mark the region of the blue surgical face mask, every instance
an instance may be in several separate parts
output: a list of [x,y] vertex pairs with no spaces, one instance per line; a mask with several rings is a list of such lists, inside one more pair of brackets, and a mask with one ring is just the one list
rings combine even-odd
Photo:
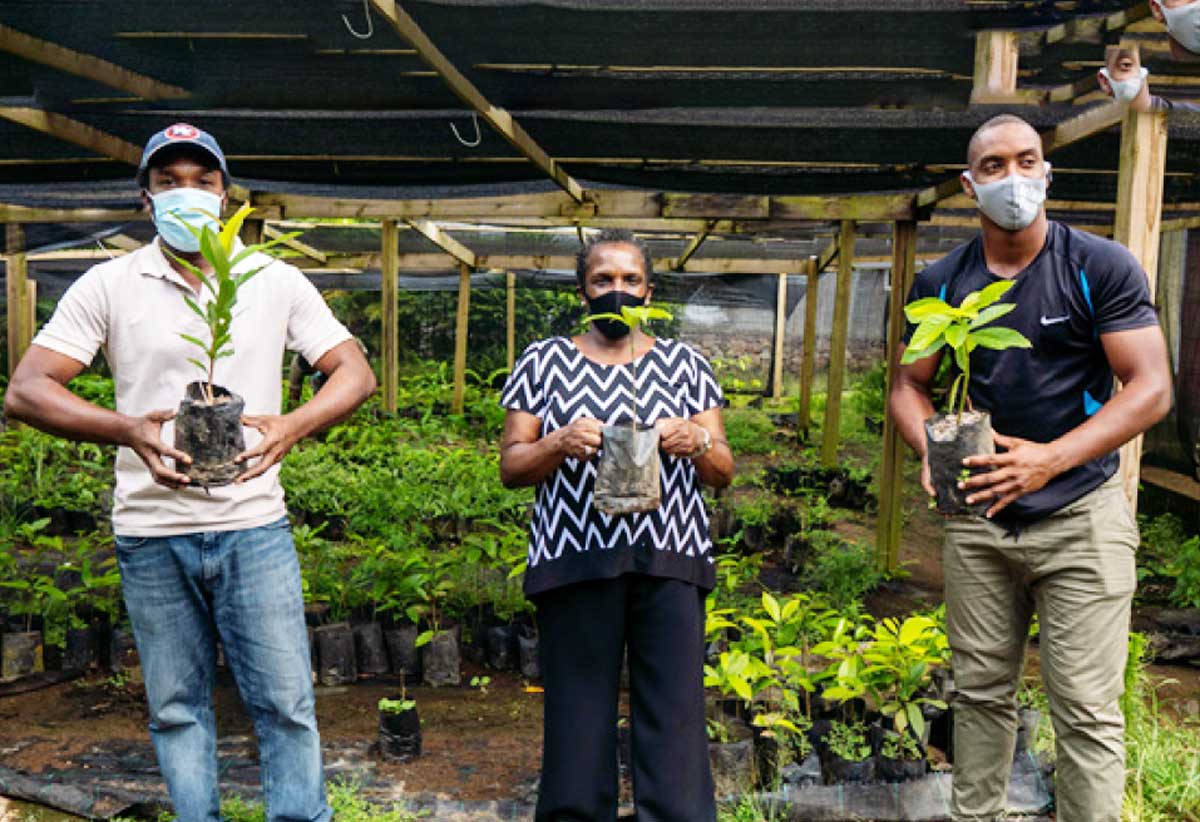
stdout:
[[180,187],[150,195],[154,211],[153,217],[159,236],[169,247],[184,253],[194,253],[200,250],[200,239],[190,231],[188,225],[197,230],[207,227],[215,232],[219,231],[219,216],[222,204],[222,196],[198,188]]

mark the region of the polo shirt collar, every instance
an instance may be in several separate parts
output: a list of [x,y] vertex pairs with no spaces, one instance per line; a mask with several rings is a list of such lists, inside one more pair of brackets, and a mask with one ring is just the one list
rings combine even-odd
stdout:
[[[143,258],[138,260],[139,266],[139,273],[170,281],[192,292],[192,288],[183,278],[181,274],[172,267],[162,247],[160,237],[156,235],[150,243],[144,247],[145,251]],[[244,245],[239,238],[234,238],[234,248],[232,256],[238,254],[244,249]]]

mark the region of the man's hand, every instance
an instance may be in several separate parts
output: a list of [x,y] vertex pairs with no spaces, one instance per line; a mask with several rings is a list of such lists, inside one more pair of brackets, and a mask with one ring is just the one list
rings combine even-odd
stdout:
[[669,455],[676,457],[689,457],[698,451],[704,441],[701,427],[688,420],[680,418],[664,418],[656,421],[660,436],[660,447]]
[[301,438],[302,434],[287,416],[279,415],[244,415],[241,421],[243,425],[257,429],[262,435],[262,439],[256,447],[247,450],[235,457],[235,462],[240,463],[256,457],[261,457],[258,463],[237,478],[234,483],[243,483],[260,475],[279,462]]
[[164,423],[173,419],[177,413],[173,410],[159,410],[150,412],[141,417],[130,417],[123,444],[131,448],[142,460],[158,484],[174,490],[191,482],[186,475],[167,467],[163,461],[164,456],[175,460],[177,466],[191,464],[190,456],[167,445],[162,441],[161,430]]
[[601,445],[603,424],[598,420],[587,416],[575,420],[567,426],[559,430],[557,448],[561,454],[579,460],[589,460],[596,455]]
[[988,509],[986,516],[991,518],[1017,499],[1040,489],[1063,470],[1061,459],[1052,444],[1042,444],[1018,438],[1005,436],[994,432],[994,440],[997,446],[1007,449],[1001,453],[974,456],[964,459],[964,465],[969,468],[986,467],[994,470],[973,476],[960,483],[960,487],[969,490],[980,489],[966,498],[968,504],[994,499],[999,501]]

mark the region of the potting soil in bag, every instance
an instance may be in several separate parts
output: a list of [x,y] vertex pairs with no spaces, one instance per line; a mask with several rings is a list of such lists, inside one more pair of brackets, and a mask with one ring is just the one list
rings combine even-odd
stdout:
[[925,421],[928,455],[932,483],[936,491],[937,509],[940,513],[952,515],[973,514],[983,516],[995,500],[985,500],[969,506],[965,500],[972,490],[958,488],[958,484],[965,476],[989,472],[988,468],[965,469],[963,459],[970,456],[995,454],[995,447],[989,413],[980,411],[967,411],[956,423],[956,415],[937,414]]
[[661,506],[661,491],[659,445],[659,431],[653,426],[640,425],[636,428],[626,425],[607,426],[603,428],[603,436],[594,489],[595,507],[606,514],[619,514],[653,511]]
[[418,710],[414,707],[408,710],[399,712],[380,712],[379,733],[380,753],[384,759],[390,761],[405,762],[420,756],[422,751],[422,738]]
[[180,403],[175,421],[174,447],[192,457],[192,464],[178,468],[190,478],[192,485],[203,487],[226,486],[247,469],[246,463],[235,463],[234,458],[246,449],[241,420],[244,409],[244,399],[220,386],[213,386],[214,404],[207,404],[202,382],[193,382],[187,386],[185,397]]

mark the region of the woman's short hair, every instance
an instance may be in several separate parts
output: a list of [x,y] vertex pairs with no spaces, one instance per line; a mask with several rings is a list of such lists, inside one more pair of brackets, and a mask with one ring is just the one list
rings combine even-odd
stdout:
[[591,253],[597,246],[609,244],[628,244],[637,248],[643,257],[644,272],[648,281],[653,281],[653,263],[651,253],[647,244],[630,230],[621,228],[607,228],[587,237],[576,256],[576,273],[579,286],[582,290],[586,283],[586,273]]

